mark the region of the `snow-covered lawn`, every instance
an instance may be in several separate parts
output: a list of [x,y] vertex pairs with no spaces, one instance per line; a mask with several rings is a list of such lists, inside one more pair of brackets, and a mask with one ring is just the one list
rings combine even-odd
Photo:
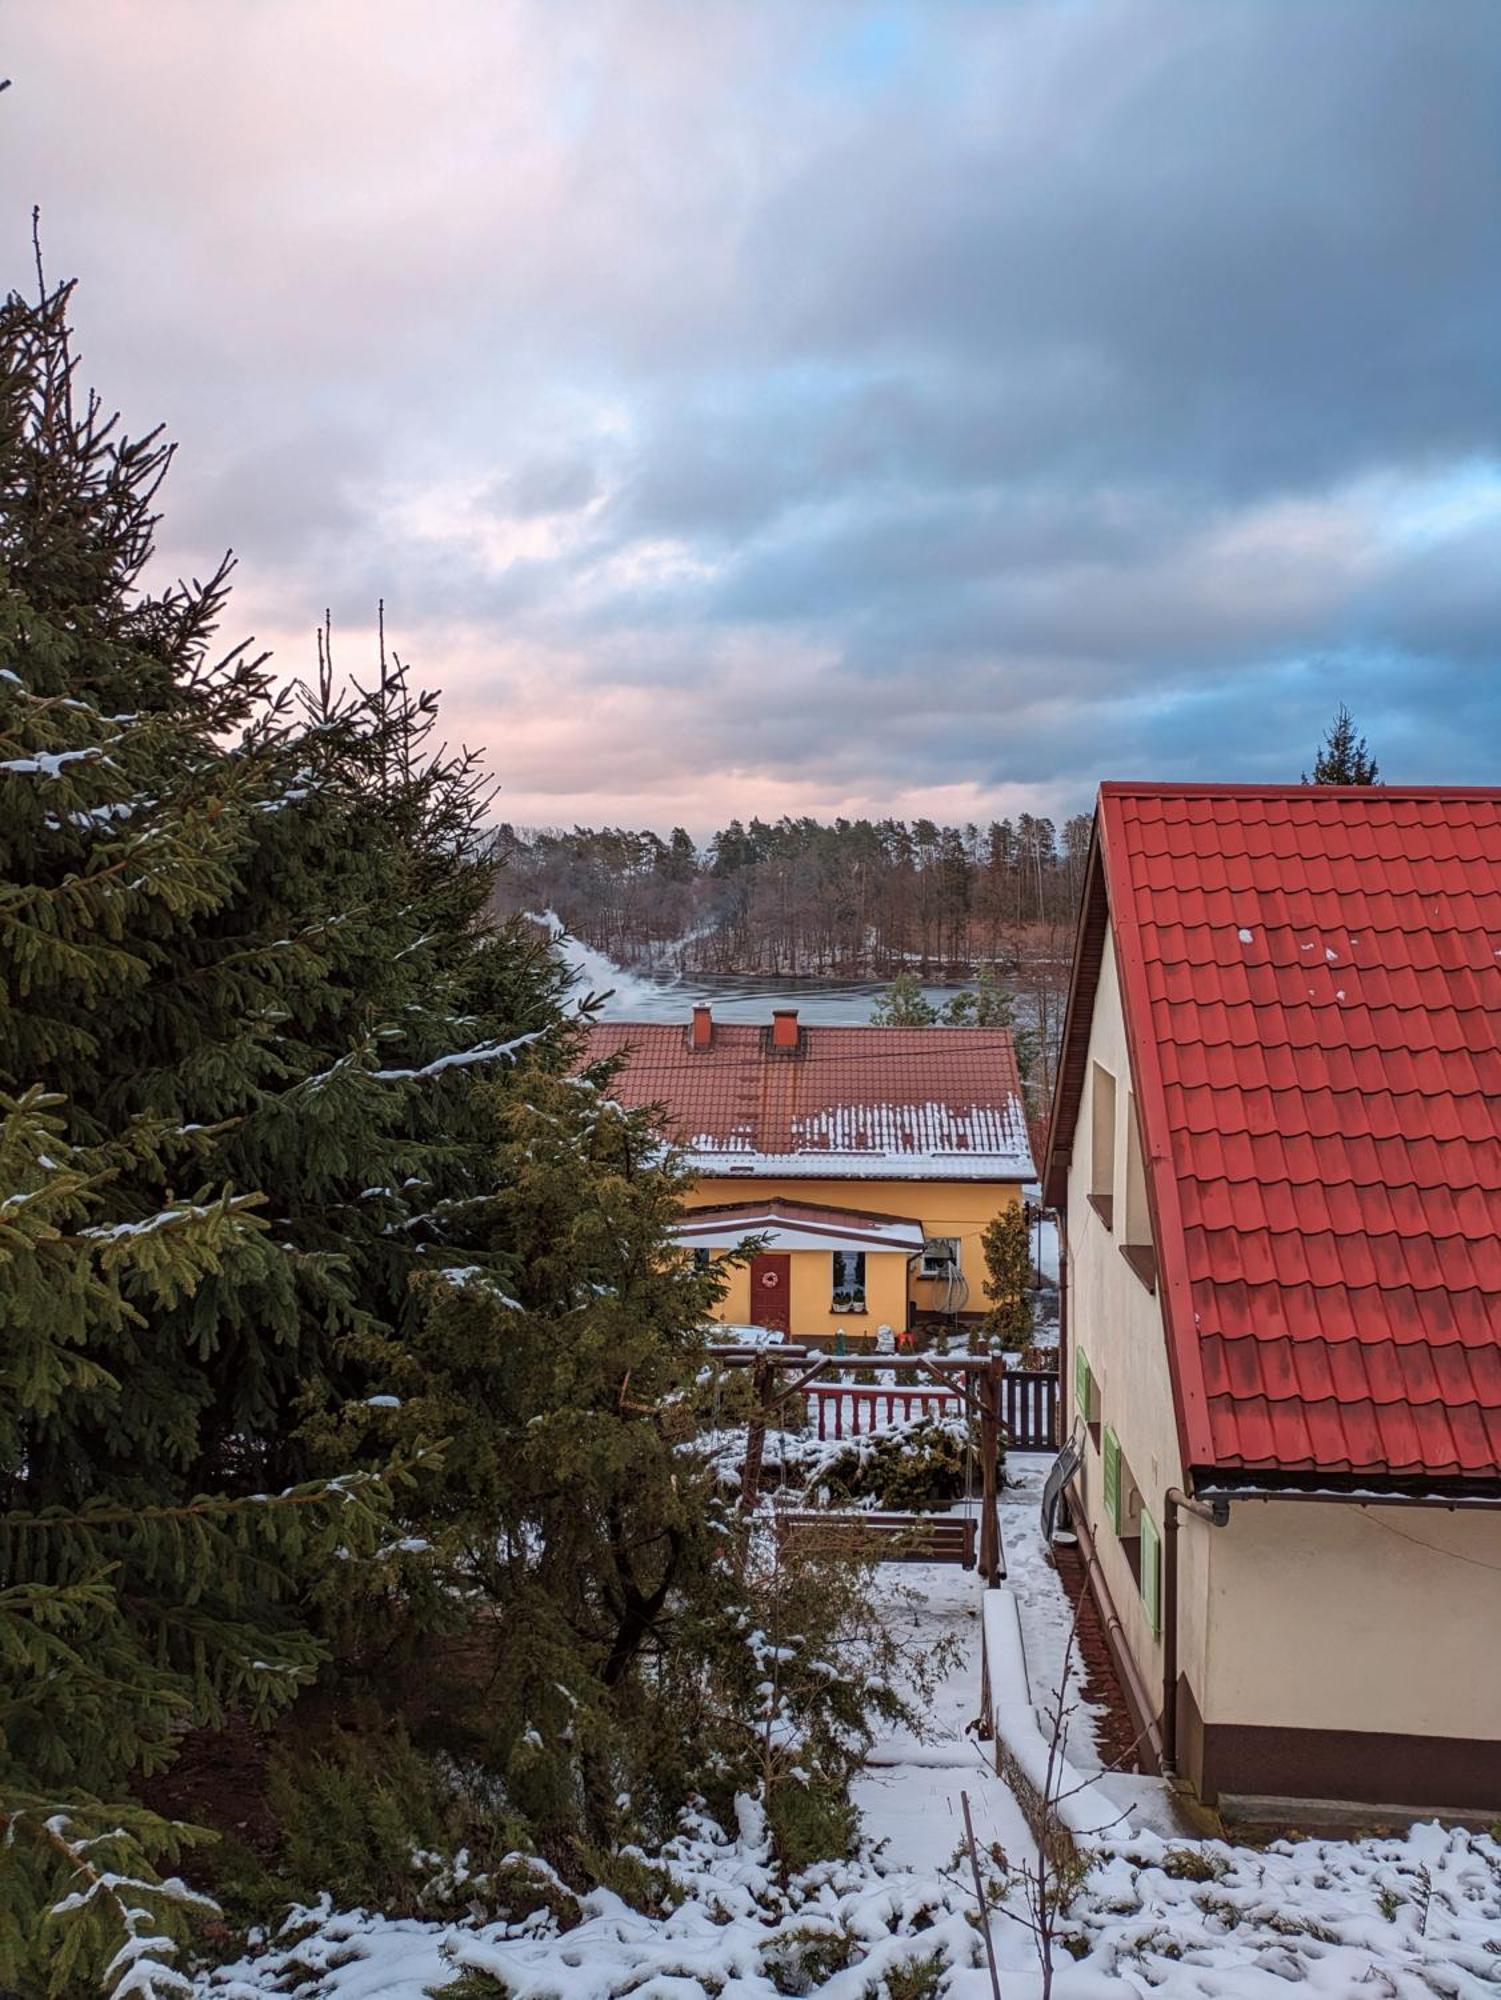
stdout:
[[[868,1847],[857,1859],[822,1865],[784,1886],[772,1869],[758,1809],[744,1802],[735,1834],[692,1820],[662,1856],[684,1898],[668,1916],[645,1918],[602,1890],[584,1899],[584,1922],[560,1934],[540,1915],[520,1924],[397,1921],[325,1908],[303,1913],[260,1954],[199,1979],[200,2000],[256,2000],[275,1992],[314,2000],[415,2000],[469,1972],[486,1973],[520,2000],[694,2000],[772,2000],[776,1994],[817,1992],[838,2000],[892,1992],[887,1978],[931,1964],[950,2000],[990,2000],[969,1876],[949,1866],[962,1835],[959,1793],[969,1793],[979,1842],[1023,1864],[1034,1846],[1024,1817],[970,1727],[979,1710],[980,1593],[971,1574],[936,1565],[906,1565],[887,1574],[892,1618],[918,1618],[924,1643],[952,1634],[960,1657],[931,1701],[925,1740],[898,1733],[880,1739],[856,1791]],[[1058,2000],[1118,2000],[1155,1993],[1165,2000],[1285,2000],[1293,1989],[1335,2000],[1496,2000],[1501,1991],[1501,1843],[1482,1834],[1418,1824],[1402,1839],[1278,1842],[1260,1851],[1151,1830],[1173,1824],[1170,1803],[1154,1781],[1101,1775],[1090,1711],[1073,1714],[1066,1753],[1110,1830],[1082,1843],[1091,1864],[1062,1924],[1053,1988]],[[1027,1725],[1030,1702],[1047,1711],[1066,1653],[1071,1609],[1043,1549],[1035,1515],[1043,1461],[1013,1457],[1002,1528],[1029,1683],[1013,1711]],[[991,1921],[1004,2000],[1039,2000],[1042,1975],[1015,1889]],[[915,1615],[904,1594],[912,1587],[922,1599]]]

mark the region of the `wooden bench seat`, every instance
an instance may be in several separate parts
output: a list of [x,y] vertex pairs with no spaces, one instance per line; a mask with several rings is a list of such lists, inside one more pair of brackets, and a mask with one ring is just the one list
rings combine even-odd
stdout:
[[971,1516],[879,1513],[851,1510],[842,1512],[781,1510],[776,1513],[777,1533],[783,1541],[795,1536],[812,1554],[892,1561],[956,1563],[973,1569],[976,1558],[976,1520]]

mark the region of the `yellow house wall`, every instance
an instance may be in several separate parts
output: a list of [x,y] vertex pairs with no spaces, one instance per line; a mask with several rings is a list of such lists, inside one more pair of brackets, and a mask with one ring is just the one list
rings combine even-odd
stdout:
[[[699,1181],[686,1197],[689,1208],[768,1201],[775,1198],[916,1218],[927,1236],[955,1237],[960,1243],[960,1269],[970,1288],[964,1311],[977,1313],[986,1310],[981,1232],[996,1214],[1022,1200],[1019,1183],[857,1179],[841,1180],[717,1176]],[[906,1325],[909,1296],[922,1312],[941,1308],[943,1287],[911,1276],[905,1255],[867,1251],[866,1271],[868,1310],[863,1314],[831,1313],[831,1265],[827,1251],[794,1251],[792,1257],[791,1333],[796,1337],[832,1337],[842,1326],[850,1338],[872,1338],[883,1321],[899,1331]],[[719,1317],[733,1324],[755,1324],[748,1271],[734,1270]]]
[[[892,1252],[866,1252],[866,1312],[831,1312],[831,1254],[825,1251],[799,1250],[787,1253],[791,1259],[791,1333],[796,1337],[833,1336],[842,1328],[851,1341],[873,1338],[882,1322],[899,1331],[906,1324],[907,1262],[905,1255]],[[756,1324],[759,1316],[753,1301],[750,1270],[744,1265],[728,1267],[729,1288],[717,1316],[735,1325]]]

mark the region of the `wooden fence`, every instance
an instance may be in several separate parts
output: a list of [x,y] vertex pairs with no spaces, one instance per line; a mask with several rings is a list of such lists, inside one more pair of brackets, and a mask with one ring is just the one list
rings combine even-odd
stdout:
[[1057,1447],[1058,1391],[1059,1378],[1055,1372],[1019,1372],[1009,1372],[1001,1377],[1001,1412],[1003,1432],[1008,1445],[1017,1450],[1049,1450]]
[[[802,1391],[819,1440],[856,1438],[923,1417],[943,1417],[963,1414],[963,1399],[959,1393],[935,1387],[811,1385]],[[1007,1444],[1017,1450],[1048,1450],[1056,1445],[1058,1379],[1055,1373],[1010,1372],[1000,1377],[1002,1426]]]
[[958,1393],[938,1388],[909,1388],[818,1386],[805,1389],[810,1418],[820,1440],[862,1436],[922,1417],[962,1415],[964,1401]]

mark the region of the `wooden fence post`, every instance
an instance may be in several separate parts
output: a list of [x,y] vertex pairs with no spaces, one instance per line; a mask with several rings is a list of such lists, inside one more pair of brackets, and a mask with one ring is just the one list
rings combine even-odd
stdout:
[[982,1481],[982,1507],[980,1531],[979,1569],[986,1589],[998,1587],[1002,1574],[998,1511],[997,1459],[1000,1446],[1003,1358],[996,1356],[975,1381],[981,1407],[980,1442]]
[[748,1426],[746,1451],[742,1474],[741,1511],[752,1512],[758,1503],[773,1370],[764,1358],[758,1357],[754,1365],[752,1381],[753,1407]]

